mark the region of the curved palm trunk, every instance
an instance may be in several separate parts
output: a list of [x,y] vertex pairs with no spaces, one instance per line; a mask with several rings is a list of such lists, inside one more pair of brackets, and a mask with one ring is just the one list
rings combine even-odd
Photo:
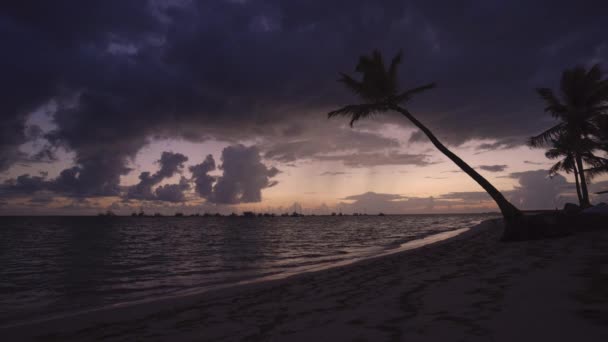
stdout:
[[575,166],[574,170],[575,182],[578,200],[579,200],[579,205],[583,206],[583,201],[582,194],[580,189],[579,176],[577,168]]
[[508,201],[494,186],[459,157],[452,152],[435,137],[433,133],[410,113],[402,107],[396,105],[391,108],[399,112],[408,119],[426,135],[436,148],[440,151],[457,165],[472,178],[491,196],[498,206],[502,214],[506,224],[503,240],[510,240],[515,238],[518,234],[517,230],[521,228],[523,213]]
[[580,155],[576,155],[576,161],[577,167],[580,172],[579,173],[580,179],[580,183],[582,195],[581,207],[587,207],[591,206],[589,199],[588,189],[587,186],[586,182],[586,178],[584,174],[584,168],[582,160],[582,158]]

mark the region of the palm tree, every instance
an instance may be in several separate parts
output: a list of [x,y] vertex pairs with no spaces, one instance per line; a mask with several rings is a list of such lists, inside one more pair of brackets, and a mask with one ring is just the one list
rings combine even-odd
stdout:
[[364,103],[349,105],[328,113],[328,117],[342,116],[350,118],[351,127],[358,120],[377,114],[393,110],[403,115],[427,136],[434,146],[457,165],[472,178],[491,196],[498,206],[506,223],[503,240],[518,239],[518,231],[522,224],[522,213],[512,204],[489,182],[443,144],[439,140],[433,133],[406,109],[402,105],[410,100],[412,96],[435,87],[434,82],[404,91],[399,90],[397,75],[398,67],[402,59],[402,53],[395,55],[387,70],[380,52],[376,50],[369,56],[361,56],[355,70],[362,74],[362,81],[357,80],[343,72],[339,81],[360,98]]
[[[576,159],[577,153],[582,156],[583,161],[587,164],[592,166],[597,169],[606,165],[605,159],[595,156],[593,152],[597,145],[597,142],[590,139],[570,141],[567,136],[562,136],[557,139],[552,141],[552,147],[544,153],[546,157],[553,160],[563,158],[550,168],[549,172],[550,176],[554,176],[562,171],[568,173],[574,173],[575,182],[578,199],[581,206],[585,206],[584,198],[581,190],[580,171],[577,166]],[[597,171],[587,170],[584,170],[590,177]]]
[[[553,117],[559,120],[559,123],[540,134],[531,138],[528,143],[533,147],[543,147],[548,145],[564,136],[569,136],[568,141],[574,145],[570,148],[574,153],[574,160],[579,174],[582,200],[581,206],[590,206],[583,156],[587,149],[582,148],[586,143],[582,140],[596,141],[605,134],[602,128],[606,116],[608,112],[608,80],[602,78],[602,71],[597,64],[587,71],[584,67],[578,67],[564,71],[560,83],[561,99],[556,96],[550,88],[541,88],[537,89],[538,94],[544,99],[547,104],[545,111],[550,112]],[[599,144],[592,150],[600,147]]]

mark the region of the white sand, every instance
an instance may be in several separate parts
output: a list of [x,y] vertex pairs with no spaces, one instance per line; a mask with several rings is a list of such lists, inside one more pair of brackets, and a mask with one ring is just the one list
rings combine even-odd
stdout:
[[512,243],[497,242],[502,229],[497,221],[487,222],[459,236],[413,250],[401,252],[348,265],[278,280],[219,290],[206,293],[95,312],[0,330],[4,341],[42,339],[68,341],[107,339],[116,340],[178,340],[325,341],[575,341],[608,341],[608,231],[582,232],[566,238]]

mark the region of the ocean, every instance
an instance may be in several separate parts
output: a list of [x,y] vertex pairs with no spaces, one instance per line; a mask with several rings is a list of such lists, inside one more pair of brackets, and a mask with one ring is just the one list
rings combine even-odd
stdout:
[[179,295],[239,283],[286,276],[382,254],[400,248],[404,243],[444,232],[470,227],[486,219],[495,218],[497,214],[461,214],[451,215],[327,216],[246,218],[240,217],[0,217],[0,326],[7,325],[114,305]]

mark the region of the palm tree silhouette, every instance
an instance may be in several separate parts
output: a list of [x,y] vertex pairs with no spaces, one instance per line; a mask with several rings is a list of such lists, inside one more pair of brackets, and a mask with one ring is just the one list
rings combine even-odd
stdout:
[[[580,180],[581,194],[582,198],[581,206],[590,206],[586,173],[584,163],[584,155],[590,151],[601,147],[600,138],[606,134],[602,129],[608,112],[608,80],[602,78],[602,72],[598,64],[587,70],[583,67],[568,69],[563,72],[560,82],[561,99],[556,96],[550,88],[541,88],[537,89],[538,94],[544,99],[547,105],[545,111],[550,113],[554,118],[558,119],[559,123],[536,136],[530,138],[529,145],[533,147],[543,147],[566,136],[574,155],[574,159]],[[593,147],[588,146],[591,140],[597,144]]]
[[402,114],[427,136],[434,146],[457,165],[480,185],[494,200],[500,209],[506,224],[503,239],[508,240],[515,239],[521,226],[522,213],[501,194],[493,185],[439,141],[431,131],[401,105],[409,101],[414,95],[436,87],[434,83],[424,85],[400,92],[397,76],[398,67],[402,60],[402,53],[395,55],[387,70],[380,51],[374,50],[371,56],[361,56],[355,70],[362,74],[362,81],[357,80],[342,72],[339,81],[358,96],[364,103],[348,105],[327,114],[329,118],[337,116],[349,117],[351,127],[357,121],[375,114],[392,110]]
[[[605,165],[605,159],[593,155],[593,151],[596,146],[596,142],[589,139],[578,141],[569,141],[565,135],[552,142],[552,147],[546,151],[545,156],[553,160],[562,158],[552,166],[549,171],[550,176],[554,176],[562,171],[568,173],[574,173],[575,182],[578,200],[581,206],[585,205],[581,189],[580,175],[576,163],[576,152],[579,151],[584,161],[588,164],[598,169]],[[593,171],[585,170],[590,176],[593,175]]]

